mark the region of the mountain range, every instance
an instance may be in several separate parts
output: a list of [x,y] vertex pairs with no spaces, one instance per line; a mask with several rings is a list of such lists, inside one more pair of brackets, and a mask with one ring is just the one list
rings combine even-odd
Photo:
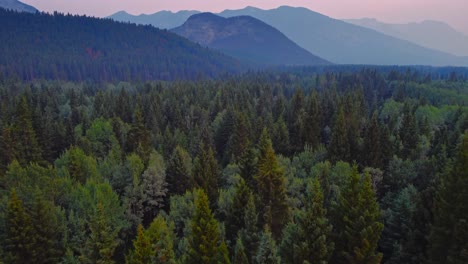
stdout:
[[181,11],[174,13],[170,11],[162,11],[149,15],[143,14],[136,16],[128,13],[124,11],[120,11],[108,17],[116,21],[123,22],[128,22],[145,25],[151,25],[163,29],[171,29],[180,26],[192,15],[200,13],[200,11]]
[[419,23],[394,24],[384,23],[372,18],[365,18],[361,19],[347,19],[346,22],[372,29],[377,31],[397,38],[404,39],[425,47],[434,49],[460,56],[468,56],[468,36],[456,30],[447,24],[439,21],[426,20]]
[[107,19],[101,19],[83,16],[57,14],[16,12],[0,9],[0,75],[9,76],[15,76],[28,80],[41,78],[82,81],[90,79],[99,81],[134,80],[164,80],[193,79],[203,77],[216,77],[222,74],[240,72],[244,67],[238,60],[216,51],[201,46],[166,30],[160,30],[151,26],[146,26],[117,22]]
[[199,13],[191,16],[183,25],[172,30],[171,31],[202,45],[221,51],[226,54],[247,62],[259,65],[325,65],[330,63],[312,54],[299,46],[289,39],[276,29],[259,20],[249,16],[241,16],[226,18],[210,13]]
[[16,0],[0,0],[0,8],[21,12],[25,12],[34,13],[38,11],[36,8]]
[[[288,38],[311,53],[334,63],[347,64],[401,65],[468,66],[468,57],[456,56],[450,53],[422,46],[416,43],[380,32],[376,30],[328,17],[305,8],[298,8],[283,6],[275,9],[267,10],[251,7],[238,10],[225,10],[217,15],[225,17],[248,16],[256,18],[279,30]],[[160,17],[170,15],[165,20],[168,26],[177,26],[187,13],[172,13],[165,11],[150,15],[157,18],[151,24],[157,27],[165,28],[162,23],[158,22]],[[139,22],[129,15],[124,19],[137,23]],[[198,11],[190,11],[195,13]]]

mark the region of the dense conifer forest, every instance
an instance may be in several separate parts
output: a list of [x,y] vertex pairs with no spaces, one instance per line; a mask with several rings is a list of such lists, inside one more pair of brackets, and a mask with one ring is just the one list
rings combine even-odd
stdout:
[[456,73],[433,75],[414,70],[391,71],[364,69],[347,72],[316,73],[303,69],[280,73],[275,71],[251,73],[219,80],[131,82],[73,82],[46,80],[20,81],[14,78],[0,78],[0,263],[352,263],[468,263],[468,229],[468,83]]

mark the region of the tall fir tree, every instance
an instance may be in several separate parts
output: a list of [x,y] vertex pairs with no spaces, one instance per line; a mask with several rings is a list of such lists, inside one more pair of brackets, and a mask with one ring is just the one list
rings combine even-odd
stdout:
[[283,240],[280,249],[283,263],[314,263],[323,264],[328,263],[334,249],[334,244],[331,235],[332,227],[327,218],[326,211],[324,208],[324,200],[318,179],[315,179],[311,184],[309,193],[305,202],[305,208],[298,213],[296,223],[290,223],[285,229],[289,234],[283,236]]
[[262,264],[279,264],[281,263],[281,259],[278,252],[275,240],[273,238],[271,233],[268,229],[268,226],[262,234],[260,238],[259,246],[255,257],[255,262],[253,263]]
[[347,184],[341,193],[334,214],[334,227],[337,234],[335,241],[335,251],[332,260],[333,263],[354,264],[376,264],[381,262],[382,254],[377,252],[377,245],[384,226],[381,222],[380,210],[376,199],[374,190],[372,189],[370,176],[367,173],[363,180],[358,173],[357,166],[354,165],[353,172]]
[[154,252],[154,256],[152,258],[152,263],[167,264],[172,264],[176,263],[176,257],[174,251],[174,241],[175,237],[174,230],[174,223],[167,223],[165,219],[159,214],[153,221],[146,231],[146,235],[149,239],[152,248]]
[[317,148],[321,142],[321,135],[322,119],[321,115],[320,106],[317,93],[315,91],[309,96],[307,112],[305,116],[304,125],[304,134],[305,144],[307,144],[313,149]]
[[195,210],[191,222],[191,233],[188,240],[187,264],[197,264],[201,263],[212,264],[230,263],[227,248],[221,236],[218,222],[214,217],[209,207],[208,197],[202,189],[195,190]]
[[233,264],[249,264],[249,263],[245,250],[245,248],[242,242],[242,239],[238,238],[236,241],[234,252],[234,255]]
[[443,175],[435,197],[433,206],[434,222],[430,236],[429,254],[431,263],[442,263],[455,264],[468,262],[468,206],[466,201],[468,201],[468,133],[465,133],[459,147],[458,154],[451,169]]
[[340,107],[334,121],[332,131],[331,139],[330,144],[328,150],[329,157],[332,162],[343,161],[350,161],[351,157],[350,150],[350,144],[348,140],[348,132],[343,107]]
[[281,235],[282,229],[289,219],[289,207],[287,203],[287,199],[285,177],[283,169],[279,165],[269,137],[266,129],[264,129],[261,135],[259,143],[260,154],[258,162],[258,172],[256,176],[257,188],[260,203],[261,215],[263,218],[262,224],[267,224],[270,228],[275,238],[279,238]]
[[217,201],[219,193],[219,173],[218,164],[214,156],[213,148],[207,147],[203,144],[201,144],[200,149],[200,153],[196,158],[194,162],[193,174],[194,182],[194,187],[203,189],[209,198],[211,208],[216,208]]
[[192,185],[191,177],[192,169],[192,160],[189,154],[186,150],[179,146],[177,146],[174,150],[168,162],[166,171],[169,193],[172,194],[183,195],[187,190],[191,189]]
[[31,218],[27,213],[23,205],[23,203],[18,197],[16,192],[13,188],[6,210],[6,217],[5,222],[6,238],[4,242],[7,262],[16,263],[29,263],[33,258],[33,247],[35,243],[34,229]]
[[154,254],[154,250],[151,246],[149,238],[146,236],[145,231],[142,225],[140,224],[137,229],[137,236],[133,242],[133,250],[131,250],[129,254],[126,258],[126,264],[152,264],[152,259],[151,259]]
[[244,217],[247,203],[248,203],[249,199],[253,199],[253,195],[251,191],[242,178],[241,178],[239,182],[237,183],[232,205],[228,208],[228,212],[226,217],[225,224],[226,239],[234,243],[236,236],[238,232],[245,227]]

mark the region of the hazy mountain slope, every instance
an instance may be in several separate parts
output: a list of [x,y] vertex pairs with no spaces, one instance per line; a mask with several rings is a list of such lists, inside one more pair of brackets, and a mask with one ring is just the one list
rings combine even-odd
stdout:
[[177,27],[181,25],[191,16],[195,14],[200,13],[199,11],[180,11],[175,13],[168,11],[161,11],[150,15],[142,14],[137,16],[129,14],[124,11],[120,11],[108,17],[120,22],[128,22],[145,25],[152,25],[159,28],[164,29],[169,29]]
[[245,15],[251,16],[261,20],[279,30],[292,40],[312,53],[334,62],[348,64],[413,65],[417,64],[426,65],[455,65],[464,66],[468,65],[468,58],[457,57],[446,53],[422,47],[407,41],[398,39],[367,28],[362,27],[331,18],[304,8],[296,8],[284,6],[276,9],[266,10],[250,7],[239,10],[227,10],[219,14],[225,17]]
[[27,12],[34,13],[38,11],[37,9],[32,6],[28,5],[16,0],[0,0],[0,8],[22,12]]
[[396,24],[383,23],[375,19],[364,18],[362,19],[348,19],[344,21],[378,31],[385,34],[410,41],[422,46],[446,52],[460,56],[468,56],[468,36],[462,33],[457,31],[444,22],[426,20],[420,23]]
[[172,30],[172,31],[193,41],[205,46],[217,49],[227,54],[245,61],[263,65],[321,65],[330,63],[318,57],[313,55],[290,40],[280,32],[274,28],[257,19],[247,16],[232,17],[228,19],[209,13],[203,13],[191,16],[183,25]]
[[40,78],[74,80],[137,80],[160,79],[168,80],[181,79],[193,79],[201,77],[214,77],[227,72],[239,72],[242,68],[238,61],[219,52],[202,47],[166,30],[160,30],[150,26],[140,26],[115,22],[108,19],[102,19],[80,16],[38,13],[33,14],[12,12],[0,8],[0,68],[0,74],[15,75],[24,79],[35,79]]

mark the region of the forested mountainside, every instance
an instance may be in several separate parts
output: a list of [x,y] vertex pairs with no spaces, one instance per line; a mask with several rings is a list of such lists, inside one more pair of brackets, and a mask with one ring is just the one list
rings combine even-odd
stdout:
[[[365,69],[352,73],[292,73],[259,72],[228,79],[173,82],[128,82],[108,83],[45,81],[26,82],[0,77],[0,200],[0,260],[5,263],[362,263],[466,263],[468,168],[468,82],[453,73],[450,78],[436,79],[413,70],[386,73]],[[85,18],[47,17],[53,19],[96,21]],[[139,31],[160,32],[153,29],[133,27]],[[126,29],[127,24],[108,24]]]
[[35,13],[39,11],[34,7],[26,4],[25,4],[22,2],[15,0],[0,0],[0,9],[2,8],[4,9],[11,10],[19,12],[24,12]]
[[65,15],[56,13],[52,15],[43,13],[20,13],[0,9],[0,73],[6,76],[16,76],[24,80],[45,79],[82,81],[87,80],[100,81],[196,79],[202,77],[214,77],[227,73],[240,72],[241,66],[238,61],[213,50],[209,50],[167,31],[154,28],[150,26],[141,26],[116,22],[109,19],[100,19],[82,16]]

